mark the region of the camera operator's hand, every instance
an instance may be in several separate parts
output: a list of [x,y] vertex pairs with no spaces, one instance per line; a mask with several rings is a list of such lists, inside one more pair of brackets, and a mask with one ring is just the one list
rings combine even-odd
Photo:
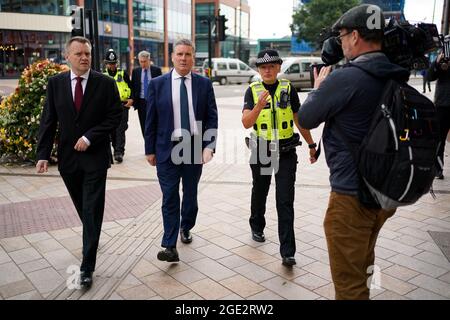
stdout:
[[327,67],[322,67],[319,73],[320,74],[317,74],[317,70],[318,69],[314,68],[314,78],[315,80],[314,85],[314,89],[317,89],[325,78],[330,74],[331,70],[331,66],[325,66]]

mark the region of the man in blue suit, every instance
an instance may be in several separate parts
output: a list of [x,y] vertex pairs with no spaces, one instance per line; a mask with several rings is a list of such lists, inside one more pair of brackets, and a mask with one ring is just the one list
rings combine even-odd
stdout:
[[[181,39],[175,43],[172,58],[174,69],[170,72],[151,81],[149,87],[149,95],[144,138],[146,157],[151,166],[156,166],[159,183],[163,194],[162,209],[164,232],[162,243],[163,250],[158,253],[157,258],[162,261],[173,262],[180,261],[176,247],[178,232],[183,243],[189,243],[193,240],[190,230],[194,227],[198,210],[197,192],[203,164],[207,163],[212,159],[215,149],[218,123],[217,110],[213,88],[210,80],[191,72],[194,62],[195,51],[192,42],[186,39]],[[180,204],[179,185],[182,180],[183,194],[180,211]]]

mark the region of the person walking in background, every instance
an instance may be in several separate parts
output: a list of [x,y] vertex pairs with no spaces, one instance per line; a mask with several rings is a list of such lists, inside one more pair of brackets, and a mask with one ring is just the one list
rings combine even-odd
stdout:
[[59,131],[58,152],[58,168],[83,225],[83,257],[80,269],[80,285],[89,288],[92,284],[96,263],[96,257],[99,241],[104,211],[107,170],[111,165],[110,133],[119,125],[122,113],[121,101],[115,81],[111,78],[91,69],[91,45],[88,39],[81,37],[73,37],[67,43],[65,49],[65,56],[71,67],[70,72],[61,73],[49,79],[47,87],[47,93],[45,105],[42,113],[37,146],[37,160],[36,169],[38,173],[48,172],[48,162],[53,146],[57,127]]
[[120,97],[122,104],[122,116],[120,124],[111,134],[111,140],[114,151],[113,154],[115,159],[118,163],[122,163],[125,152],[126,136],[126,131],[128,128],[129,109],[133,103],[131,96],[131,83],[130,78],[127,72],[117,67],[118,63],[118,57],[113,49],[109,49],[106,54],[104,60],[106,68],[104,74],[112,77],[115,81],[118,88]]
[[436,81],[434,102],[436,106],[437,110],[440,128],[440,145],[436,161],[437,161],[437,169],[436,178],[441,180],[445,178],[443,173],[444,167],[444,154],[447,136],[450,128],[450,61],[446,60],[442,52],[431,65],[428,71],[428,77],[429,81]]
[[[197,193],[203,165],[209,162],[212,158],[215,150],[218,122],[217,109],[213,87],[210,80],[192,72],[195,59],[195,50],[191,40],[181,39],[175,43],[172,55],[172,60],[174,67],[172,71],[151,81],[149,88],[148,110],[145,129],[145,154],[150,165],[156,166],[159,183],[163,194],[162,209],[164,232],[161,245],[164,249],[157,254],[157,258],[162,261],[173,262],[180,261],[176,247],[179,232],[182,243],[190,243],[193,239],[190,231],[195,225],[198,209]],[[183,196],[180,210],[180,200],[179,189],[180,179],[182,183]]]
[[139,120],[142,134],[144,137],[145,122],[147,110],[148,88],[149,82],[153,79],[163,74],[162,73],[160,68],[152,65],[151,60],[151,56],[149,52],[145,51],[140,51],[138,56],[140,67],[134,69],[132,75],[132,83],[131,87],[133,96],[132,95],[134,109],[138,111]]
[[428,86],[429,93],[430,91],[431,93],[431,88],[430,81],[428,75],[428,70],[426,69],[422,70],[421,69],[421,74],[423,78],[423,92],[421,93],[426,93],[426,87]]

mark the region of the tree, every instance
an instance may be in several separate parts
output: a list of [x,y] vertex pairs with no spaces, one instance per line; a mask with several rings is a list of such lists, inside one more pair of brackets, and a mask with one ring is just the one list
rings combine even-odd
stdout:
[[304,40],[309,43],[317,49],[319,48],[321,41],[319,36],[323,29],[331,27],[338,18],[349,9],[360,4],[361,0],[311,0],[310,2],[300,7],[298,11],[293,14],[293,24],[291,24],[292,33],[297,36],[298,41]]

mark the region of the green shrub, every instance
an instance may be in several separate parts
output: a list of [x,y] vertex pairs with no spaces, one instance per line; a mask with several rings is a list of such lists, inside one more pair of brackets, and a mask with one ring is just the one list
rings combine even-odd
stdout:
[[[0,156],[3,158],[14,159],[24,161],[35,161],[36,148],[41,114],[45,101],[47,81],[49,77],[70,69],[65,65],[60,65],[46,60],[42,60],[34,63],[25,69],[22,73],[18,86],[14,92],[3,100],[0,105]],[[53,156],[55,156],[56,149],[54,147]]]

